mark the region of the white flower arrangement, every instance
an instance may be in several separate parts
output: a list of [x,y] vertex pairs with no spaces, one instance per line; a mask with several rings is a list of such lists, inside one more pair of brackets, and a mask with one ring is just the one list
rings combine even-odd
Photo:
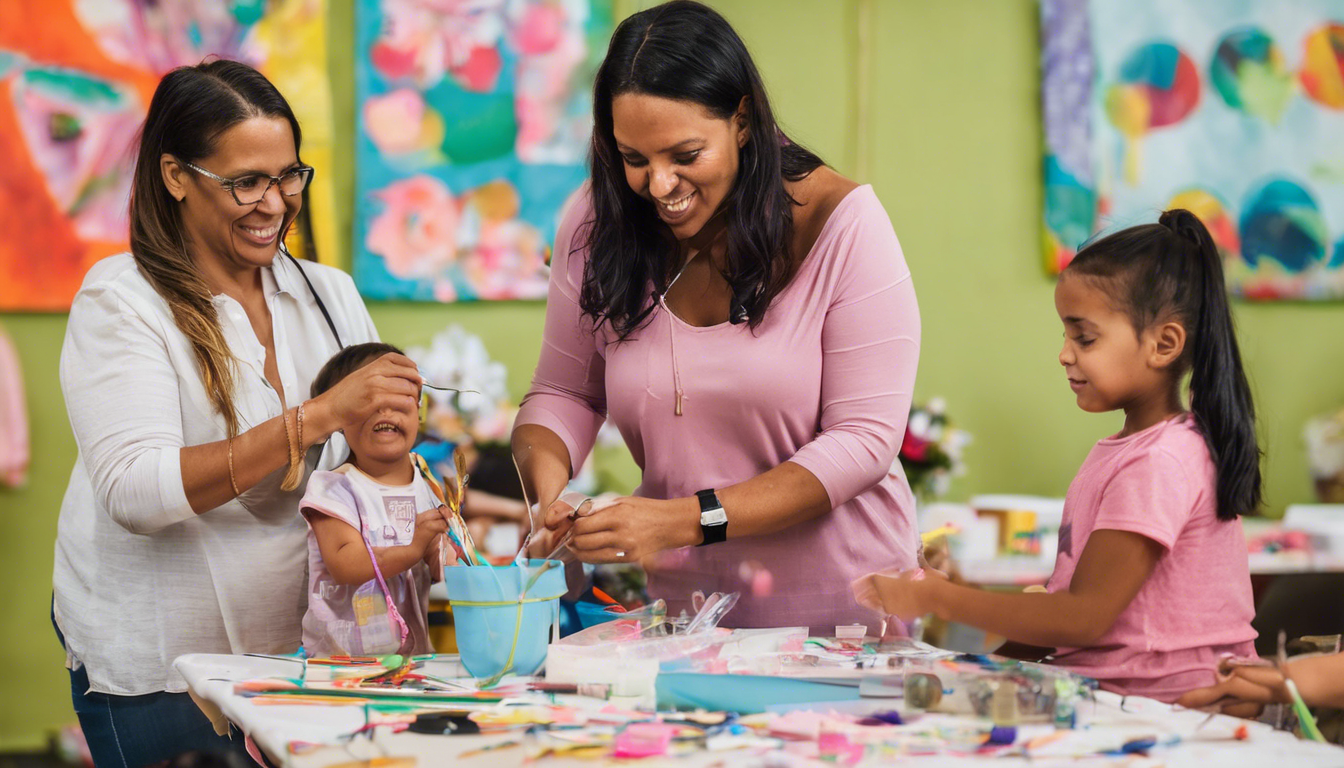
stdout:
[[[474,461],[480,446],[508,444],[519,407],[510,400],[507,385],[507,368],[491,358],[482,340],[454,323],[434,336],[428,347],[410,347],[406,351],[429,384],[461,390],[457,393],[425,388],[428,403],[423,429],[425,436],[462,447],[469,461]],[[591,453],[569,486],[593,496],[604,490],[593,465]],[[614,424],[607,420],[598,432],[596,445],[601,447],[624,445],[623,439]]]
[[1308,420],[1304,428],[1304,439],[1306,443],[1308,461],[1319,499],[1328,503],[1344,503],[1344,409],[1336,412],[1314,417]]
[[454,323],[434,336],[428,347],[407,348],[407,356],[415,361],[426,381],[436,386],[456,389],[460,392],[448,392],[427,388],[428,406],[425,429],[435,436],[457,443],[502,443],[508,440],[517,408],[510,400],[507,387],[507,368],[501,363],[491,359],[482,340]]
[[906,431],[897,461],[902,468],[913,491],[921,499],[936,499],[947,493],[952,478],[964,474],[965,466],[963,459],[964,449],[973,441],[969,433],[951,426],[946,415],[946,404],[943,398],[932,398],[925,406],[913,405],[909,415]]

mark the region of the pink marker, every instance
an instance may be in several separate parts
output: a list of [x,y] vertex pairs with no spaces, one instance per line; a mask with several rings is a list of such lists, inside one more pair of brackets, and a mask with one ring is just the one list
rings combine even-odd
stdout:
[[672,739],[677,731],[677,727],[663,723],[631,723],[614,740],[612,756],[618,758],[641,758],[666,755]]

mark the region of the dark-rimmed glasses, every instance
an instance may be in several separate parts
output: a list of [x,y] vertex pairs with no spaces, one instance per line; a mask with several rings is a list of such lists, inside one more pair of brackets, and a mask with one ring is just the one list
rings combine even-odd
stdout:
[[232,179],[227,179],[188,162],[183,162],[184,165],[194,171],[219,182],[221,186],[230,192],[238,205],[242,206],[255,205],[261,201],[272,185],[277,185],[284,196],[300,195],[313,176],[314,168],[307,166],[299,166],[278,177],[264,174],[250,174]]

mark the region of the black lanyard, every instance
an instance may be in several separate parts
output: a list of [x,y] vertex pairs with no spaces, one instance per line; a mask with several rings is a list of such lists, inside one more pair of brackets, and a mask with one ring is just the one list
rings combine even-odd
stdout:
[[312,296],[323,316],[335,339],[338,350],[344,347],[335,325],[324,303],[298,260],[285,247],[280,250],[291,260],[308,287]]

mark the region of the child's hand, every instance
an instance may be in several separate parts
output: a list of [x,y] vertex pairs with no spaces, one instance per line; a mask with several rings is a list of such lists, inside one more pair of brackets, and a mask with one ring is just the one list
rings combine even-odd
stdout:
[[423,556],[423,560],[430,570],[430,583],[438,583],[444,579],[443,564],[440,559],[440,555],[443,551],[443,546],[446,542],[446,537],[443,533],[432,540],[427,547]]
[[880,614],[890,614],[906,622],[930,612],[927,587],[930,578],[946,579],[940,572],[921,569],[913,569],[904,572],[888,571],[870,574],[854,581],[851,585],[855,599],[861,605]]
[[882,576],[887,577],[895,577],[901,574],[901,569],[890,569],[885,571],[872,573],[855,580],[851,584],[851,588],[856,601],[860,605],[877,613],[885,615],[889,613],[883,607],[880,595],[877,590],[876,577]]
[[1231,667],[1225,675],[1221,669],[1218,682],[1211,686],[1187,692],[1176,702],[1181,706],[1192,708],[1207,708],[1226,714],[1242,717],[1257,717],[1263,709],[1265,704],[1274,702],[1287,703],[1291,698],[1281,673],[1272,667],[1257,666]]
[[448,528],[447,514],[451,514],[445,505],[440,507],[422,512],[417,515],[415,522],[415,529],[412,543],[423,552],[428,550],[431,545],[436,545],[438,537],[446,532]]

